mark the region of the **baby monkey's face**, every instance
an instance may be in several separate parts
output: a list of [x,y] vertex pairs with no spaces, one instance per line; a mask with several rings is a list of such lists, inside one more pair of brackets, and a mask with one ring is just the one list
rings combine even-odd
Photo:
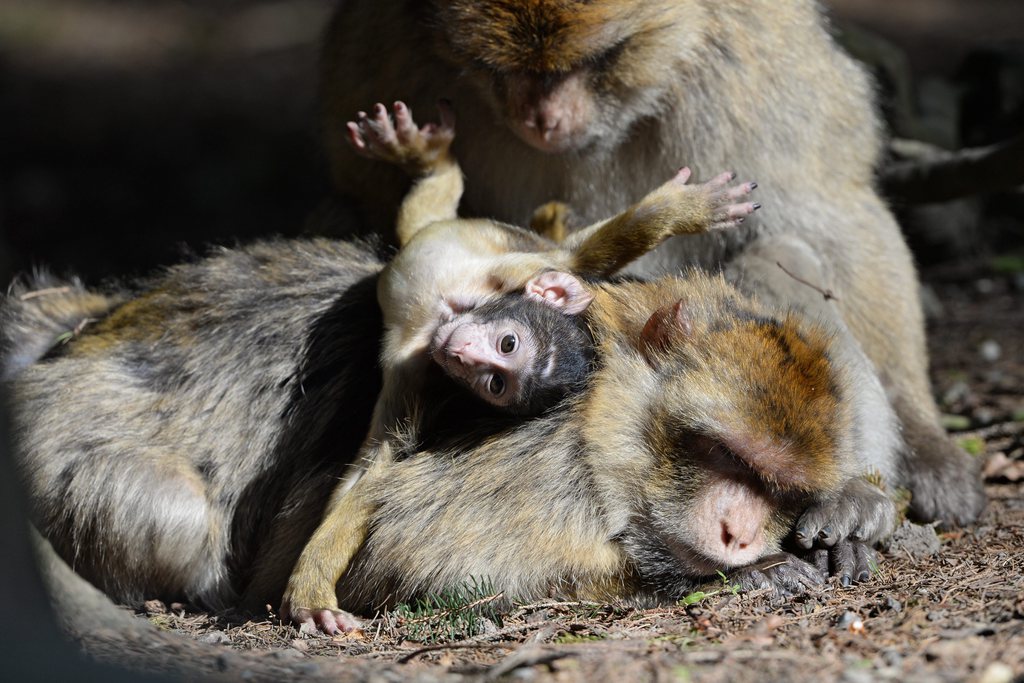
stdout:
[[450,377],[461,383],[485,401],[498,407],[507,408],[518,400],[525,384],[524,378],[535,371],[535,362],[538,355],[536,341],[530,329],[520,321],[507,318],[483,319],[472,311],[458,316],[438,328],[431,345],[431,356]]

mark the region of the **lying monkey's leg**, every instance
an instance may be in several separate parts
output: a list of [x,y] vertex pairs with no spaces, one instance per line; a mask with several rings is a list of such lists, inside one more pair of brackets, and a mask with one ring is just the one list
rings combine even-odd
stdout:
[[395,102],[393,120],[388,114],[383,104],[377,103],[370,114],[359,112],[357,121],[347,123],[349,142],[360,155],[398,165],[417,180],[400,207],[396,229],[400,247],[404,246],[417,231],[433,222],[455,219],[463,190],[462,172],[449,151],[454,135],[454,113],[449,103],[442,101],[438,104],[441,124],[430,123],[418,128],[407,106],[401,102]]
[[730,186],[735,177],[733,173],[723,173],[703,184],[687,185],[691,172],[684,167],[673,178],[615,217],[588,227],[570,236],[562,246],[574,253],[573,271],[582,275],[609,276],[656,247],[670,236],[693,234],[735,227],[761,206],[756,203],[739,201],[758,186],[753,181]]

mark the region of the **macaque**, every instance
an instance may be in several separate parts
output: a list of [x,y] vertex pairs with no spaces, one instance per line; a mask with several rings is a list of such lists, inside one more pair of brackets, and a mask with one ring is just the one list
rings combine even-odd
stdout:
[[381,263],[371,250],[357,243],[278,240],[218,251],[200,260],[175,266],[130,290],[92,293],[73,282],[22,282],[9,289],[0,306],[0,326],[17,461],[37,528],[74,569],[119,602],[135,604],[152,597],[190,600],[214,609],[235,605],[260,565],[282,566],[275,591],[264,599],[276,602],[301,547],[318,523],[326,499],[364,437],[381,379],[375,360],[382,324],[374,293]]
[[927,358],[916,274],[899,227],[873,187],[880,147],[880,124],[868,75],[832,42],[823,10],[812,0],[589,0],[427,0],[342,0],[326,33],[321,83],[324,133],[336,189],[363,209],[365,229],[388,234],[409,180],[386,163],[368,167],[346,144],[348,113],[370,98],[404,98],[414,108],[430,106],[439,93],[452,101],[463,124],[453,149],[471,182],[463,199],[463,212],[521,224],[543,202],[564,201],[582,226],[634,203],[685,159],[699,176],[726,166],[759,181],[764,208],[739,228],[672,240],[629,266],[628,272],[651,277],[692,265],[723,270],[744,291],[772,298],[778,290],[794,295],[782,305],[813,309],[822,295],[812,287],[791,287],[789,274],[796,266],[786,250],[795,242],[821,263],[818,288],[834,293],[827,320],[838,320],[867,355],[898,414],[906,443],[900,460],[912,495],[910,513],[917,519],[964,525],[977,517],[985,503],[977,464],[944,435],[927,377]]
[[[593,300],[587,314],[599,360],[585,388],[562,407],[527,421],[491,418],[476,423],[440,423],[404,458],[368,471],[357,489],[371,503],[370,533],[339,585],[340,607],[361,612],[486,576],[509,597],[674,600],[711,569],[735,569],[746,584],[793,590],[822,579],[814,565],[777,551],[794,527],[831,558],[833,573],[847,580],[866,578],[870,544],[890,531],[895,511],[888,494],[864,479],[900,486],[897,425],[877,379],[842,330],[746,297],[718,276],[690,275],[592,285]],[[0,327],[6,359],[44,354],[9,378],[19,468],[40,530],[73,568],[120,602],[187,599],[208,607],[261,606],[278,601],[303,544],[317,526],[336,480],[358,449],[382,380],[376,362],[383,326],[375,292],[383,265],[365,244],[323,240],[276,240],[225,250],[171,268],[131,290],[94,294],[73,283],[23,283],[10,289],[0,308],[4,320],[23,320],[20,328]],[[808,260],[800,275],[815,278],[815,262]],[[440,383],[430,401],[449,401]]]
[[431,356],[446,374],[489,403],[508,413],[523,416],[537,415],[583,387],[594,362],[593,343],[581,317],[567,314],[551,305],[516,294],[509,294],[491,300],[455,317],[438,328],[431,343]]
[[[357,483],[369,468],[379,476],[401,454],[402,438],[417,438],[422,429],[424,382],[431,359],[486,401],[516,414],[531,415],[551,406],[585,378],[589,362],[558,363],[562,355],[571,355],[580,338],[549,338],[547,326],[528,327],[507,317],[499,327],[484,323],[476,309],[493,298],[515,292],[568,315],[583,314],[593,297],[580,277],[608,277],[671,236],[734,227],[760,206],[742,199],[757,186],[751,182],[728,186],[735,176],[727,172],[702,185],[688,186],[690,171],[683,167],[674,177],[619,214],[575,233],[558,245],[531,231],[482,219],[458,219],[456,213],[463,190],[462,173],[448,148],[455,135],[453,115],[446,101],[439,102],[441,122],[418,127],[403,102],[395,102],[393,120],[381,103],[346,126],[352,146],[365,156],[392,161],[418,177],[398,213],[396,229],[400,250],[382,272],[377,292],[386,328],[381,357],[383,385],[357,465],[339,486],[321,524],[300,557],[286,594],[282,612],[298,621],[314,621],[328,629],[334,628],[335,585],[365,537],[371,510]],[[485,345],[489,353],[469,355],[466,345]],[[483,362],[482,372],[467,371],[467,364]],[[576,371],[567,383],[560,380],[568,370]],[[549,346],[563,351],[551,355]],[[507,362],[514,356],[523,362]]]

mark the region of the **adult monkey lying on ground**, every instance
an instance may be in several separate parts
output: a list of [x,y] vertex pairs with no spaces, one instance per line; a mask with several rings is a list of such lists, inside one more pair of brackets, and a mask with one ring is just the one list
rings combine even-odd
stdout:
[[[558,245],[527,230],[485,219],[457,219],[456,212],[463,190],[462,171],[448,150],[455,134],[453,116],[446,102],[440,103],[441,123],[418,127],[403,102],[395,102],[393,120],[381,104],[349,125],[353,145],[367,156],[400,164],[418,179],[400,208],[397,228],[400,250],[382,272],[378,292],[385,328],[381,354],[383,384],[357,464],[338,487],[321,524],[303,552],[287,589],[282,613],[300,620],[317,619],[334,628],[335,586],[365,538],[371,507],[358,482],[366,469],[381,479],[400,453],[403,439],[416,441],[427,428],[423,423],[428,401],[424,389],[431,358],[459,380],[461,361],[448,362],[458,330],[486,328],[484,333],[458,338],[464,343],[495,347],[508,338],[518,343],[509,348],[524,362],[505,363],[500,349],[476,355],[490,381],[473,386],[480,398],[521,416],[535,415],[561,400],[571,387],[584,383],[590,363],[569,362],[593,355],[589,347],[582,349],[575,325],[552,328],[542,318],[580,315],[593,298],[582,278],[609,277],[671,236],[735,227],[760,206],[744,200],[757,183],[742,183],[729,187],[733,174],[726,172],[702,185],[686,185],[691,173],[685,168],[625,211],[581,230]],[[534,300],[533,325],[520,326],[520,335],[504,334],[509,321],[496,325],[481,318],[482,304],[511,308],[510,294]],[[539,339],[542,330],[561,330],[561,339]],[[503,377],[497,395],[492,396],[493,377]],[[536,396],[522,395],[529,386]]]
[[683,263],[722,268],[745,290],[771,296],[787,290],[794,306],[816,306],[812,288],[792,289],[789,274],[799,266],[790,251],[809,251],[820,260],[822,278],[814,282],[838,297],[832,304],[873,363],[900,418],[907,447],[901,461],[913,496],[910,512],[919,519],[963,524],[976,518],[985,503],[977,465],[943,434],[927,377],[927,359],[915,271],[898,227],[872,186],[879,149],[879,124],[867,75],[833,44],[819,6],[811,0],[510,0],[343,0],[327,33],[322,76],[325,131],[336,187],[362,204],[371,229],[387,234],[408,180],[383,164],[371,170],[347,148],[345,124],[350,112],[371,99],[403,97],[415,109],[429,106],[440,93],[455,102],[463,130],[453,149],[472,181],[465,198],[466,212],[521,224],[539,204],[552,200],[568,202],[584,224],[613,213],[637,200],[685,158],[699,175],[726,166],[759,181],[764,208],[739,230],[672,241],[636,264],[631,271],[648,275],[676,271]]
[[[855,536],[869,542],[889,531],[893,503],[859,476],[876,469],[891,482],[895,434],[877,379],[819,328],[793,315],[776,316],[713,277],[603,286],[598,296],[603,364],[594,375],[594,387],[570,408],[521,424],[488,422],[470,435],[462,417],[396,468],[395,482],[368,480],[368,492],[376,506],[369,541],[351,568],[341,606],[356,610],[483,575],[522,599],[547,595],[638,598],[671,596],[711,566],[741,565],[772,551],[798,515],[810,538],[830,524],[837,538]],[[302,544],[316,525],[346,454],[355,452],[379,386],[375,363],[380,327],[374,290],[381,263],[359,244],[318,241],[264,242],[175,267],[104,310],[95,297],[73,284],[47,281],[13,289],[2,305],[3,357],[9,377],[21,470],[39,527],[64,559],[118,601],[188,598],[208,606],[276,603]],[[815,578],[809,567],[794,559],[748,578],[791,587]],[[852,578],[868,571],[864,546],[840,542],[834,549],[835,572]],[[67,339],[38,362],[26,365],[26,349],[42,349],[59,337]],[[866,434],[851,425],[869,419],[881,429]],[[718,516],[707,506],[719,499],[734,502]],[[867,380],[867,392],[849,385]]]

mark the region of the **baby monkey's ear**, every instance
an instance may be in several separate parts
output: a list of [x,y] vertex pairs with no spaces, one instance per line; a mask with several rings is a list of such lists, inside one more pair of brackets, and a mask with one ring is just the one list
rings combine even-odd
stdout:
[[640,349],[647,361],[653,366],[657,366],[657,355],[668,350],[674,343],[690,337],[693,332],[693,321],[684,299],[657,309],[650,317],[641,332]]
[[549,271],[536,276],[527,282],[524,293],[526,297],[539,300],[559,310],[566,315],[573,315],[583,312],[589,306],[593,299],[593,295],[587,290],[579,279],[570,273],[555,271]]

